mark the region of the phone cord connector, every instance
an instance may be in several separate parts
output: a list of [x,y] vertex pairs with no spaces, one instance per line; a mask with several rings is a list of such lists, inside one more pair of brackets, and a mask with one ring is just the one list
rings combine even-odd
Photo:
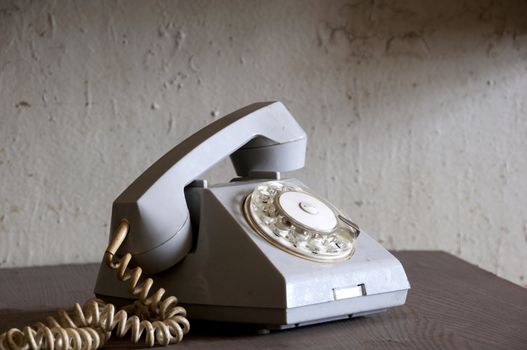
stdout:
[[139,267],[129,268],[132,255],[127,253],[116,261],[116,252],[126,237],[129,230],[129,223],[124,219],[117,228],[105,253],[105,261],[108,267],[117,271],[117,278],[124,282],[128,282],[128,291],[138,299],[117,311],[114,305],[95,298],[88,300],[82,308],[79,304],[75,303],[72,311],[59,310],[57,320],[51,316],[47,318],[47,325],[40,322],[32,326],[27,326],[22,329],[13,328],[4,333],[0,334],[0,350],[43,349],[97,349],[102,347],[110,338],[114,330],[117,337],[123,337],[131,332],[131,340],[135,343],[139,342],[144,332],[146,346],[175,344],[181,341],[190,328],[185,309],[177,304],[177,299],[174,295],[163,298],[165,291],[162,287],[149,296],[153,281],[151,277],[138,284],[143,270]]

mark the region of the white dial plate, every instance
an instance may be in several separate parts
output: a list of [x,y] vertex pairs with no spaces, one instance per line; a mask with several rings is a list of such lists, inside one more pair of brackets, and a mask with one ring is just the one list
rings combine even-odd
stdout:
[[337,224],[337,219],[332,209],[323,202],[316,198],[304,192],[289,191],[281,194],[278,199],[279,205],[288,217],[302,225],[314,230],[327,232],[333,230]]

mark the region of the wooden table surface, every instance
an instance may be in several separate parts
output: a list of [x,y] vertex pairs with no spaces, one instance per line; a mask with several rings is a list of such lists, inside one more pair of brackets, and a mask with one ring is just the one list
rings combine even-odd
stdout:
[[[527,349],[527,290],[495,276],[446,253],[434,251],[401,251],[394,253],[404,265],[412,287],[405,305],[377,315],[276,332],[266,335],[255,335],[243,328],[216,324],[191,324],[191,331],[180,344],[172,347],[182,349],[455,349]],[[97,270],[97,264],[11,269],[0,269],[0,333],[12,327],[20,327],[43,319],[59,307],[66,308],[76,301],[82,301],[91,297]],[[111,340],[106,348],[130,348],[131,344],[122,340]]]

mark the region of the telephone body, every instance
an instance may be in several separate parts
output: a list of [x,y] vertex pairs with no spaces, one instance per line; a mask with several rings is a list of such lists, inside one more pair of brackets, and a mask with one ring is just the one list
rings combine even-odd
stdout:
[[[111,233],[123,219],[128,221],[130,230],[118,253],[132,252],[134,262],[155,278],[157,284],[178,298],[180,304],[186,308],[191,319],[248,323],[270,329],[282,329],[379,312],[404,303],[410,286],[402,265],[397,259],[329,202],[315,194],[297,179],[280,179],[281,173],[304,167],[307,137],[305,133],[281,102],[265,102],[250,105],[220,119],[200,130],[163,156],[130,185],[113,203]],[[100,268],[94,292],[103,299],[130,298],[126,286],[115,279],[115,273],[103,263]],[[229,155],[239,177],[226,184],[208,185],[207,180],[195,180],[206,170]]]

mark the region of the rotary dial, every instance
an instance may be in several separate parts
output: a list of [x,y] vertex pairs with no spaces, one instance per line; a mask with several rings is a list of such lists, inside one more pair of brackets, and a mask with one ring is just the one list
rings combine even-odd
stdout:
[[290,183],[279,181],[270,181],[258,185],[252,193],[245,200],[244,209],[246,217],[251,225],[261,236],[274,245],[292,254],[311,260],[323,262],[333,262],[346,260],[351,257],[354,251],[355,241],[360,231],[358,227],[353,222],[346,218],[333,206],[326,201],[311,193],[305,188]]

